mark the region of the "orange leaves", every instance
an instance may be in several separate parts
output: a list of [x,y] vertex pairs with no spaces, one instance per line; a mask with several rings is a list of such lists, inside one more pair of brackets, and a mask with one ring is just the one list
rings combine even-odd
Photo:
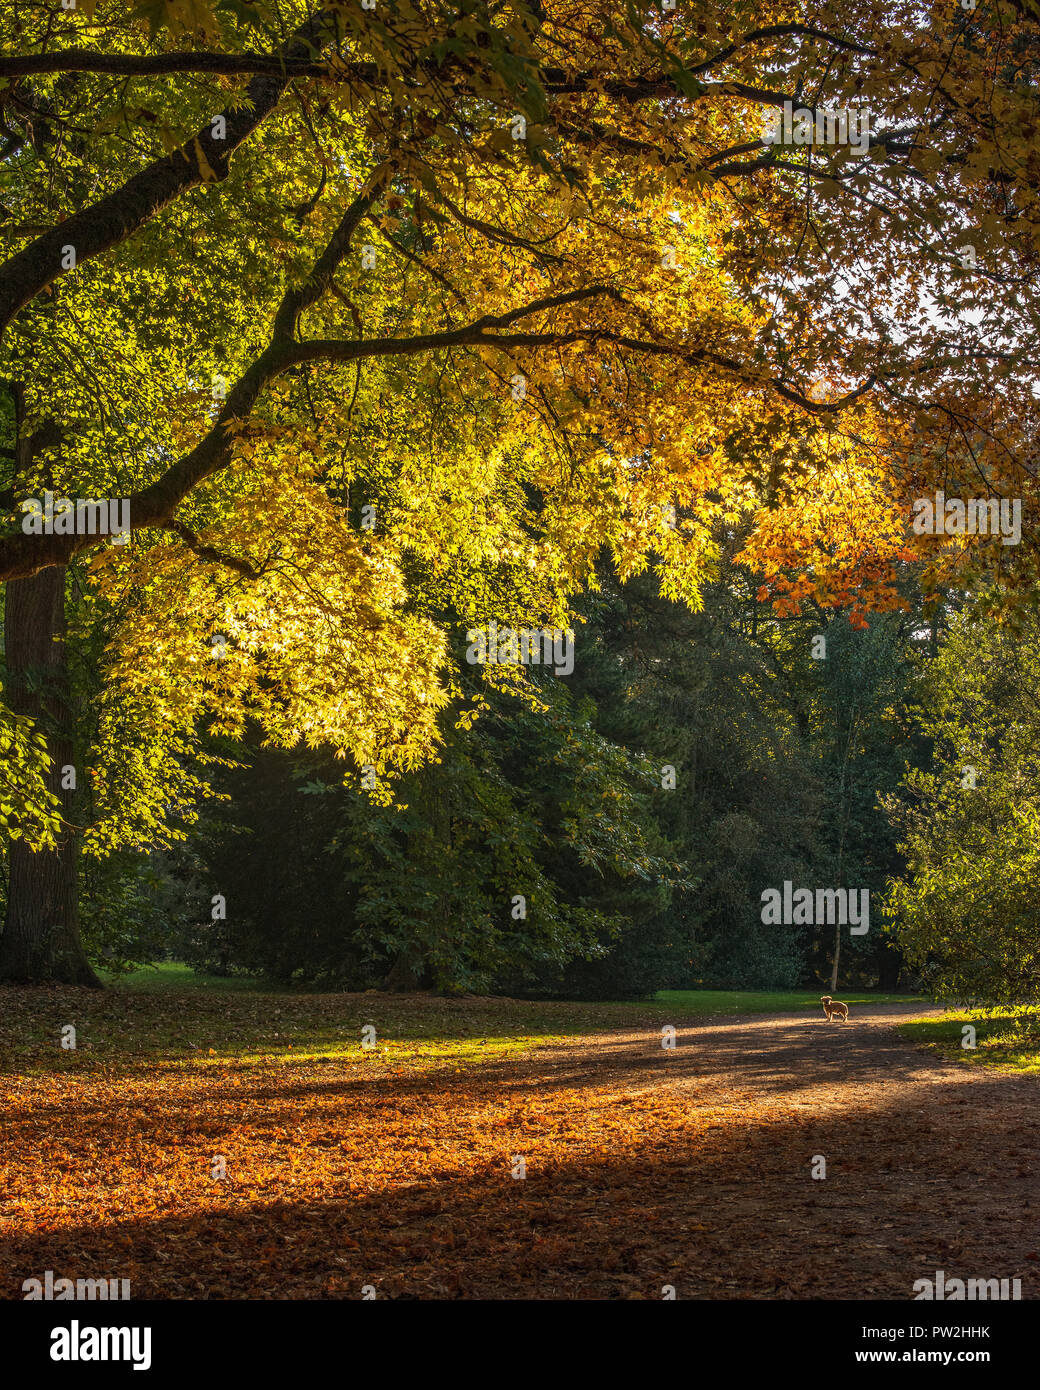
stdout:
[[[1015,1210],[1015,1174],[1001,1157],[1025,1135],[1030,1097],[993,1090],[978,1114],[960,1110],[951,1141],[949,1096],[971,1082],[953,1068],[926,1073],[908,1097],[870,1079],[880,1028],[865,1029],[852,1054],[813,1023],[699,1019],[672,1054],[661,1050],[659,1010],[409,997],[229,995],[216,999],[4,990],[0,1002],[0,1046],[20,1073],[2,1086],[4,1143],[0,1206],[5,1241],[0,1297],[21,1298],[21,1280],[41,1274],[129,1277],[132,1297],[183,1299],[359,1299],[367,1285],[381,1298],[660,1298],[667,1283],[682,1297],[906,1297],[908,1258],[948,1239],[950,1187],[978,1190],[980,1153],[994,1151],[992,1209],[965,1218],[964,1241],[982,1259],[1035,1258],[1035,1232],[992,1215]],[[404,1042],[388,1041],[400,1074],[362,1066],[356,1024],[377,1008],[381,1037],[424,1038],[427,1056],[407,1059]],[[98,1048],[89,1055],[59,1053],[53,1021],[73,1016]],[[809,1160],[824,1141],[836,1146],[826,1194],[809,1177]],[[186,1043],[155,1050],[152,1034],[183,1027],[206,1051],[185,1059]],[[320,1067],[300,1057],[331,1034],[354,1045]],[[441,1046],[478,1040],[485,1053],[467,1057],[459,1080]],[[269,1053],[274,1028],[299,1044],[289,1065]],[[849,1261],[834,1232],[851,1232],[865,1259]],[[212,1157],[226,1157],[229,1182],[210,1179]],[[506,1039],[529,1044],[522,1055],[494,1052]],[[909,1185],[891,1180],[908,1172],[941,1177]],[[512,1177],[514,1156],[526,1158],[526,1177]]]
[[[359,1048],[317,1063],[267,1054],[273,1027],[306,1050],[297,1030],[331,1025],[341,1033],[359,1002],[348,995],[284,1000],[264,996],[188,1002],[168,1016],[169,1000],[112,995],[78,1004],[83,1036],[97,1039],[96,1053],[62,1058],[72,1069],[54,1073],[40,1063],[53,1053],[33,1045],[33,1071],[6,1089],[4,1198],[14,1271],[63,1270],[74,1250],[77,1264],[128,1275],[136,1297],[359,1297],[362,1285],[423,1296],[515,1296],[517,1278],[538,1281],[554,1268],[593,1281],[625,1267],[608,1248],[620,1237],[640,1251],[640,1287],[657,1265],[661,1226],[675,1224],[664,1205],[690,1186],[685,1168],[704,1141],[703,1120],[688,1091],[629,1089],[628,1078],[601,1064],[590,1039],[565,1039],[497,1057],[494,1030],[536,1019],[539,1006],[506,1001],[453,1006],[425,998],[381,1005],[435,1035],[488,1035],[486,1050],[457,1067],[431,1044],[421,1058],[388,1041],[400,1064],[371,1069]],[[140,1054],[149,1022],[165,1027],[183,1015],[201,1048],[186,1059],[157,1065]],[[629,1051],[642,1083],[662,1076],[650,1030],[611,1036],[608,1052]],[[711,1107],[735,1142],[747,1106]],[[240,1036],[258,1056],[254,1061],[229,1056],[229,1044]],[[33,1001],[17,1001],[4,1015],[16,1038],[24,1024],[13,1017]],[[561,1018],[593,1016],[584,1006],[554,1006]],[[226,1160],[227,1181],[211,1177],[214,1155]],[[465,1025],[477,1011],[489,1015],[477,1031]],[[517,1155],[525,1158],[526,1177],[511,1174]]]
[[865,614],[903,605],[897,589],[901,566],[912,558],[909,501],[888,472],[883,427],[865,411],[855,436],[826,435],[805,444],[812,464],[786,476],[771,507],[749,507],[750,529],[743,547],[735,552],[733,561],[763,575],[755,596],[760,603],[770,601],[777,616],[797,615],[811,598],[825,608],[853,607],[855,627],[866,626]]

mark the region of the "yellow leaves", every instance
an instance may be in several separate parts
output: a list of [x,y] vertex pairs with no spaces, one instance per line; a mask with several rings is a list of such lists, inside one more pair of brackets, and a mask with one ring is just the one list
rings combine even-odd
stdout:
[[195,152],[197,164],[201,175],[204,182],[216,182],[217,176],[207,160],[199,140],[196,136],[193,140],[193,147]]
[[181,147],[182,141],[178,134],[169,127],[165,125],[161,125],[157,129],[158,136],[167,154],[171,154]]
[[[429,620],[404,610],[406,592],[395,547],[377,537],[362,539],[302,468],[252,480],[239,464],[240,495],[201,536],[203,543],[226,555],[247,556],[259,577],[228,583],[230,571],[217,564],[198,564],[179,543],[159,544],[139,558],[111,559],[100,573],[101,591],[114,597],[117,587],[138,593],[111,648],[114,680],[128,698],[155,711],[154,717],[187,732],[204,721],[213,732],[239,737],[248,719],[258,719],[271,743],[286,747],[331,745],[360,765],[372,765],[378,780],[429,755],[438,738],[436,715],[447,699],[438,674],[446,653],[445,638]],[[167,624],[170,611],[185,615],[174,629]]]

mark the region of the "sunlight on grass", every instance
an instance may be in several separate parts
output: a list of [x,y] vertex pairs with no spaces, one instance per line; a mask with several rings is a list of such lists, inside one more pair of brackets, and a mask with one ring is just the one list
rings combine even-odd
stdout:
[[193,1069],[205,1065],[224,1066],[229,1062],[246,1068],[277,1063],[289,1066],[326,1062],[351,1063],[376,1068],[401,1065],[426,1069],[443,1065],[482,1064],[501,1058],[524,1055],[533,1049],[559,1042],[558,1035],[524,1035],[520,1036],[489,1036],[478,1040],[440,1037],[423,1039],[421,1045],[389,1038],[380,1040],[373,1049],[365,1049],[354,1039],[323,1044],[317,1040],[272,1045],[261,1050],[250,1048],[240,1051],[227,1048],[199,1050],[167,1064],[172,1067]]
[[[655,1035],[663,1025],[690,1026],[729,1014],[788,1014],[815,1017],[821,1009],[815,992],[666,991],[649,1000],[596,1002],[418,995],[279,992],[268,990],[255,978],[199,976],[185,963],[165,962],[123,976],[102,993],[74,996],[77,1049],[66,1051],[60,1047],[60,1028],[73,1017],[59,995],[7,1003],[6,1028],[0,1020],[0,1052],[5,1070],[19,1072],[89,1070],[100,1063],[131,1071],[157,1064],[175,1070],[193,1067],[254,1068],[329,1062],[364,1069],[402,1068],[424,1070],[470,1069],[599,1032],[640,1029]],[[842,992],[852,1006],[912,1001],[911,997]],[[362,1028],[375,1026],[375,1049],[362,1048]]]
[[[1040,1009],[1034,1008],[1018,1010],[952,1010],[938,1017],[899,1024],[899,1031],[910,1041],[945,1058],[971,1065],[991,1067],[1018,1072],[1040,1072]],[[975,1029],[975,1049],[962,1047],[964,1024],[972,1024]]]

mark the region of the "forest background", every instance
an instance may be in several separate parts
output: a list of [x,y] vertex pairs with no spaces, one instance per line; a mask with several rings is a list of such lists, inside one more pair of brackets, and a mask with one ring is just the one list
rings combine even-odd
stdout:
[[[1036,723],[1036,495],[1037,17],[1031,5],[735,5],[340,3],[16,4],[3,20],[0,275],[1,578],[4,582],[2,978],[95,984],[95,972],[168,957],[299,985],[623,997],[667,987],[924,984],[941,994],[1005,1002],[1035,997]],[[762,892],[788,883],[871,892],[871,932],[762,922]],[[473,633],[491,626],[573,633],[574,673],[467,660]],[[915,529],[917,503],[938,495],[1016,502],[1025,520],[1020,538]],[[870,108],[867,145],[765,141],[762,122],[788,101],[815,110]],[[44,497],[125,500],[128,534],[106,537],[39,521]]]

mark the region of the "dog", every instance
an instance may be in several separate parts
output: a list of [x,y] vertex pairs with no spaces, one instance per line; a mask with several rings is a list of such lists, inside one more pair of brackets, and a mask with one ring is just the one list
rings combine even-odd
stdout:
[[848,1023],[848,1006],[844,1003],[839,1001],[833,1000],[831,996],[821,996],[821,1002],[828,1022],[832,1021],[832,1017],[836,1015],[844,1021]]

